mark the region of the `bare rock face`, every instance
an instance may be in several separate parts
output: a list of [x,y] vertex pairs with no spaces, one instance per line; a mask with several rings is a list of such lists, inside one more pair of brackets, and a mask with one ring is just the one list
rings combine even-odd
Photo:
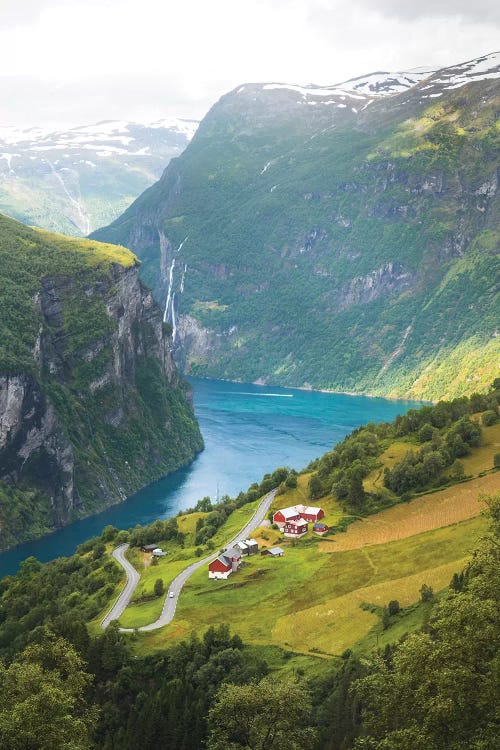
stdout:
[[411,272],[401,264],[396,262],[390,262],[366,275],[355,277],[343,289],[338,299],[338,308],[342,309],[359,304],[368,304],[379,297],[401,292],[412,287],[415,280],[415,274]]
[[[189,315],[181,315],[179,319],[177,345],[175,352],[177,361],[182,370],[189,373],[192,363],[204,363],[213,353],[219,349],[222,343],[222,337],[218,335],[214,331],[204,327],[197,319]],[[234,331],[230,331],[229,334],[234,333]]]
[[36,483],[50,496],[52,508],[52,520],[56,525],[64,522],[80,502],[74,487],[74,458],[71,444],[65,435],[52,404],[45,397],[38,384],[32,377],[25,375],[0,376],[0,479],[13,486],[25,483]]

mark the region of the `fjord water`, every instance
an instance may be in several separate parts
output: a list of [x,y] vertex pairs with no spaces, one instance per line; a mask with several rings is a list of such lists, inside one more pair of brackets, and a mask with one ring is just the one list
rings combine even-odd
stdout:
[[355,428],[367,422],[392,421],[397,414],[405,413],[415,402],[326,393],[190,378],[193,387],[195,410],[205,442],[205,449],[190,465],[159,481],[148,486],[124,502],[96,515],[77,522],[39,540],[21,545],[0,555],[0,576],[15,572],[23,559],[32,555],[43,561],[74,553],[78,544],[100,533],[109,523],[121,529],[175,515],[178,510],[194,506],[199,498],[208,495],[214,500],[224,494],[235,495],[279,466],[287,466],[300,469],[332,447]]

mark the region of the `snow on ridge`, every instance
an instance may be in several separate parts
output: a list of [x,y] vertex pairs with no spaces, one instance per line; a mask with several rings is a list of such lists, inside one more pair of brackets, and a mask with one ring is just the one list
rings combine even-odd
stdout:
[[91,144],[95,144],[96,148],[100,145],[106,147],[119,145],[127,147],[137,139],[137,134],[133,135],[133,129],[169,130],[184,136],[187,141],[191,140],[197,129],[200,122],[193,120],[169,117],[149,123],[142,123],[123,120],[107,120],[92,124],[72,127],[67,129],[51,130],[39,127],[24,127],[0,125],[0,143],[7,146],[24,143],[29,150],[38,151],[64,148],[71,149],[92,147]]
[[178,132],[184,135],[189,140],[191,140],[198,128],[200,124],[198,120],[194,120],[181,118],[172,118],[163,118],[153,122],[148,123],[147,127],[154,129],[164,128]]
[[458,88],[471,82],[500,78],[500,50],[465,62],[457,65],[441,69],[436,74],[437,78],[433,76],[432,83],[443,85],[446,90],[450,90]]
[[368,96],[386,96],[400,93],[407,90],[432,75],[436,71],[423,68],[409,71],[388,72],[390,71],[379,71],[349,80],[338,85],[349,87],[357,92],[362,92]]
[[346,88],[341,88],[337,86],[327,87],[323,88],[314,86],[302,86],[293,84],[273,83],[269,83],[262,86],[262,90],[288,90],[299,93],[305,98],[311,97],[331,97],[333,96],[354,98],[359,100],[365,98],[365,97],[356,92]]

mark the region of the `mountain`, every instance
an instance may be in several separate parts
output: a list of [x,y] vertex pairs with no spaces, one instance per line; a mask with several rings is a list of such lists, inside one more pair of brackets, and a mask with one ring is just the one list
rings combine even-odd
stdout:
[[172,359],[170,331],[163,323],[160,309],[139,279],[138,262],[131,251],[86,240],[77,240],[30,228],[0,215],[0,260],[2,271],[0,305],[0,549],[40,535],[121,500],[149,482],[189,462],[202,447],[202,440],[194,417],[188,386],[181,380]]
[[123,121],[108,121],[52,132],[39,128],[24,129],[0,126],[0,210],[25,223],[75,236],[85,236],[98,227],[113,220],[145,189],[159,178],[168,161],[182,152],[197,129],[198,121],[170,118],[146,124]]
[[244,84],[223,97],[205,117],[187,150],[170,164],[158,182],[139,197],[121,217],[93,237],[130,246],[142,260],[142,275],[164,307],[166,320],[172,321],[177,360],[188,372],[220,378],[431,399],[485,389],[497,373],[500,354],[498,280],[499,218],[499,158],[500,52],[446,69],[412,73],[377,73],[330,87],[298,86],[279,83]]

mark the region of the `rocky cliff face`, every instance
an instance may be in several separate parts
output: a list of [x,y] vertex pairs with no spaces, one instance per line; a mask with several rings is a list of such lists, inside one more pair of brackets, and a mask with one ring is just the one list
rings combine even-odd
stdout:
[[[188,462],[203,445],[193,414],[189,388],[182,382],[172,359],[172,341],[162,319],[162,311],[140,279],[138,264],[113,262],[71,272],[71,262],[58,264],[55,254],[53,268],[34,280],[34,293],[22,298],[29,312],[32,331],[24,357],[13,367],[5,341],[0,355],[0,503],[0,547],[67,523],[75,518],[103,508],[122,499],[149,482]],[[30,528],[30,522],[12,524],[8,488],[32,496],[35,492],[43,509],[36,531]]]
[[55,524],[60,525],[69,519],[73,511],[80,503],[74,485],[74,456],[72,446],[65,433],[52,403],[46,398],[39,385],[32,377],[25,375],[0,376],[0,479],[9,485],[16,486],[26,482],[37,483],[50,498],[51,502],[50,514]]

